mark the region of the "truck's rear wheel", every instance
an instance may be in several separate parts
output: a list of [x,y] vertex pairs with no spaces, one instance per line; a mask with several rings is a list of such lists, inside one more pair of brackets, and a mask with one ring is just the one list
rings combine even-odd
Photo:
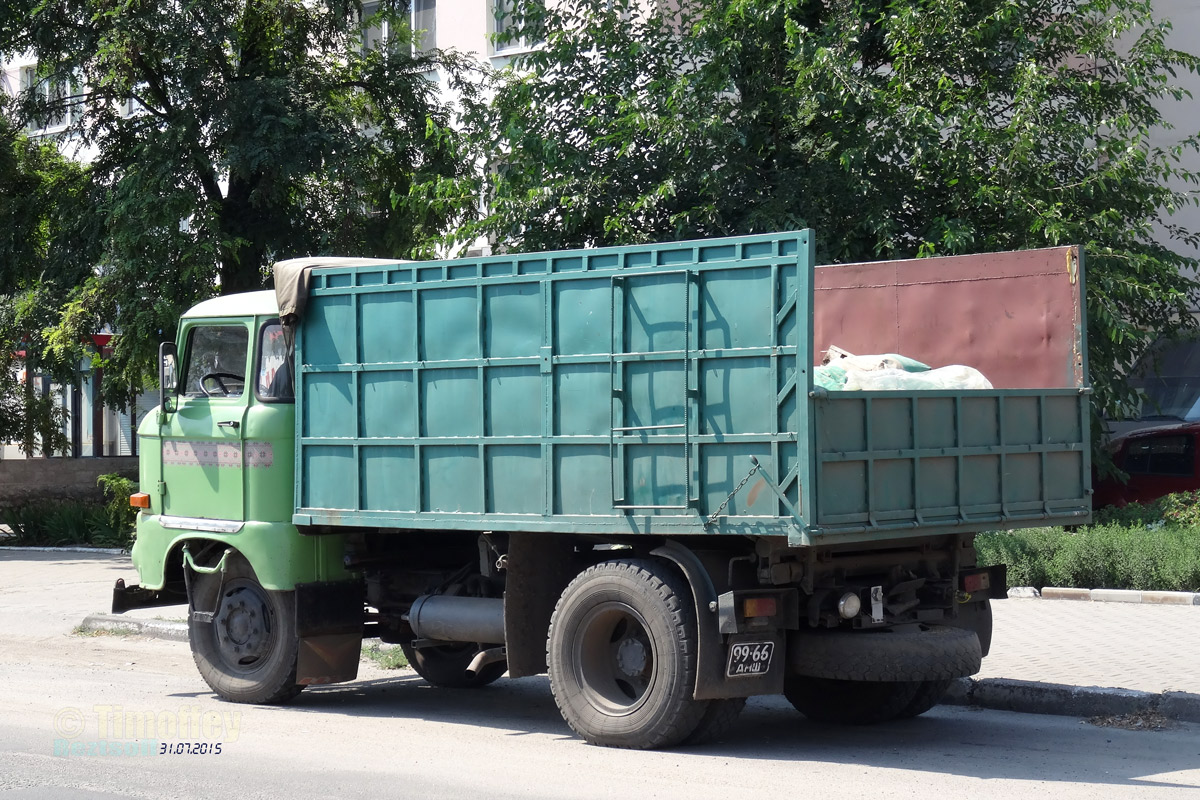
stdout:
[[915,717],[925,713],[938,704],[948,689],[952,681],[948,679],[922,681],[913,698],[905,708],[895,717],[901,719]]
[[[852,725],[872,724],[899,718],[913,705],[924,682],[874,681],[857,681],[795,676],[789,678],[785,686],[785,696],[794,707],[808,718],[817,722]],[[926,708],[908,716],[924,712]]]
[[201,621],[192,614],[189,619],[189,639],[194,659],[202,677],[219,696],[234,702],[264,704],[283,702],[297,695],[304,687],[296,684],[298,641],[296,634],[294,592],[269,591],[260,585],[250,564],[237,553],[227,557],[223,579],[220,573],[205,574],[197,573],[192,583],[194,611],[215,611],[211,622]]
[[417,648],[402,642],[401,647],[412,668],[425,680],[432,685],[445,688],[475,688],[488,685],[503,676],[507,669],[507,664],[503,661],[486,664],[476,673],[468,673],[467,669],[480,649],[474,644],[451,645]]
[[689,587],[670,565],[654,560],[631,559],[606,562],[590,567],[574,579],[561,595],[552,617],[547,648],[548,671],[555,700],[569,726],[591,744],[644,749],[676,745],[695,732],[709,709],[709,702],[692,700],[696,669],[696,620]]

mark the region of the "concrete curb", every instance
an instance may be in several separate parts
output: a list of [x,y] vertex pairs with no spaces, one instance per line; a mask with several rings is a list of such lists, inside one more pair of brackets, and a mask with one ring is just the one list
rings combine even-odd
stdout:
[[127,555],[128,551],[118,548],[98,548],[78,546],[48,547],[20,546],[0,546],[0,551],[15,551],[61,553],[74,553],[120,555]]
[[[1155,693],[1115,688],[1087,687],[997,678],[978,679],[960,678],[953,682],[940,702],[946,704],[1025,713],[1083,717],[1110,716],[1152,711],[1177,721],[1200,723],[1200,694],[1181,692]],[[85,618],[81,626],[84,631],[105,630],[183,642],[188,640],[187,623],[161,620],[144,620],[117,615],[96,613]]]
[[1086,687],[996,678],[982,679],[961,678],[953,682],[942,700],[943,704],[968,706],[1016,712],[1083,717],[1110,716],[1152,711],[1174,720],[1186,722],[1200,722],[1200,694],[1181,692],[1155,693],[1114,688]]
[[187,623],[162,620],[145,620],[118,615],[97,613],[87,616],[79,627],[84,631],[110,631],[183,642],[189,641]]
[[1040,590],[1032,587],[1013,587],[1008,590],[1009,599],[1024,598],[1032,598],[1121,603],[1165,605],[1191,605],[1200,606],[1200,593],[1165,591],[1152,591],[1047,587]]

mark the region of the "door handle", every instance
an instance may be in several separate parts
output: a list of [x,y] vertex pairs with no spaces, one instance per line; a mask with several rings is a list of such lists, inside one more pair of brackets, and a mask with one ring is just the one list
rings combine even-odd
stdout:
[[220,421],[217,423],[218,427],[227,427],[237,430],[240,426],[240,422],[236,420],[230,420],[228,421]]

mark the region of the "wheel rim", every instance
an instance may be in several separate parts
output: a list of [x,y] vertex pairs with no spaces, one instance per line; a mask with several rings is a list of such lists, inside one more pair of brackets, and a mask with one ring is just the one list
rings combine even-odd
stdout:
[[264,590],[255,582],[236,578],[225,585],[214,621],[219,655],[230,669],[240,672],[250,672],[258,668],[271,652],[276,638],[271,619],[270,602]]
[[582,620],[573,642],[576,677],[589,703],[611,715],[618,716],[633,713],[643,704],[654,688],[657,652],[645,620],[635,609],[625,603],[609,602],[594,607]]

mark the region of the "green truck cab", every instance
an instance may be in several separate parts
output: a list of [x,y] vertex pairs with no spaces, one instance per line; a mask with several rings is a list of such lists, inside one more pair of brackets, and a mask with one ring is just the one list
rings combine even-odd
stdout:
[[[546,672],[564,720],[590,743],[645,748],[709,740],[731,723],[749,695],[782,693],[810,719],[863,723],[919,714],[935,704],[952,679],[975,673],[991,644],[990,601],[1006,595],[1004,567],[978,568],[972,543],[978,530],[1083,522],[1091,511],[1082,257],[1077,248],[815,268],[809,230],[727,239],[426,262],[311,257],[276,265],[276,290],[212,299],[184,314],[178,340],[161,348],[161,405],[140,427],[142,510],[133,554],[141,585],[116,588],[113,610],[186,601],[196,665],[217,695],[239,702],[282,702],[309,685],[354,679],[364,636],[401,644],[417,672],[434,685],[463,687]],[[828,391],[816,377],[821,351],[835,345],[858,352],[900,352],[934,366],[968,364],[984,371],[996,388]]]

